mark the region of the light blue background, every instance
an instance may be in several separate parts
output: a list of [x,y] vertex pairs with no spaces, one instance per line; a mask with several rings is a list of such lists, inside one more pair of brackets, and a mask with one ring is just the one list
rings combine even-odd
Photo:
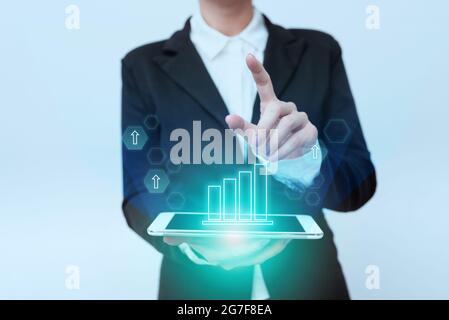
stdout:
[[[156,298],[160,255],[128,228],[121,213],[120,104],[120,60],[127,51],[141,44],[165,38],[181,26],[197,5],[195,0],[161,1],[73,1],[81,8],[81,30],[72,32],[65,28],[65,7],[73,2],[54,1],[11,1],[2,3],[0,13],[0,135],[2,143],[0,162],[0,298]],[[328,218],[335,233],[340,257],[353,298],[449,298],[449,213],[447,207],[449,172],[447,168],[448,156],[449,76],[448,1],[375,0],[259,1],[255,4],[275,22],[288,27],[316,28],[330,32],[340,41],[352,87],[367,140],[377,169],[379,183],[375,198],[357,213],[345,214],[328,212]],[[365,27],[365,7],[369,4],[379,5],[381,10],[381,30],[369,32]],[[81,289],[72,291],[65,289],[66,265],[79,265],[81,273]],[[365,267],[371,263],[380,267],[380,290],[369,291],[365,286]]]

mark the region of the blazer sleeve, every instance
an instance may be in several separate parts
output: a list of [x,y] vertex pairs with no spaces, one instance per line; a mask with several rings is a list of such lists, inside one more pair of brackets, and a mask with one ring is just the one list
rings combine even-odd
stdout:
[[338,43],[334,39],[331,54],[331,64],[329,88],[323,109],[323,126],[319,133],[327,150],[321,169],[321,177],[323,181],[320,192],[323,198],[322,206],[329,209],[343,212],[355,210],[361,207],[374,195],[376,187],[376,174],[364,137],[342,58],[342,52]]
[[[160,252],[170,259],[174,259],[180,262],[188,260],[178,247],[170,246],[164,243],[162,237],[148,236],[147,229],[159,212],[167,211],[167,198],[166,193],[154,194],[149,193],[146,188],[144,182],[145,176],[150,169],[163,169],[163,166],[152,165],[147,159],[147,155],[150,148],[156,148],[160,147],[160,135],[159,126],[153,130],[146,130],[148,135],[148,139],[142,150],[128,150],[122,143],[123,187],[124,197],[122,208],[128,224],[135,232]],[[132,68],[126,64],[126,57],[122,62],[122,132],[124,132],[128,126],[140,126],[144,128],[144,119],[149,115],[156,115],[156,110],[149,94],[144,94],[140,91]],[[179,182],[175,179],[170,181],[171,186],[175,185]]]

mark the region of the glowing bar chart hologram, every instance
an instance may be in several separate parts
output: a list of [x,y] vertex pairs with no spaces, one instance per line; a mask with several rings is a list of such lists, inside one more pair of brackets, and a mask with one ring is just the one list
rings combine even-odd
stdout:
[[208,220],[203,221],[203,224],[272,224],[272,220],[268,220],[268,181],[267,168],[265,164],[258,163],[253,165],[253,170],[247,171],[239,171],[236,178],[224,178],[221,185],[208,185]]

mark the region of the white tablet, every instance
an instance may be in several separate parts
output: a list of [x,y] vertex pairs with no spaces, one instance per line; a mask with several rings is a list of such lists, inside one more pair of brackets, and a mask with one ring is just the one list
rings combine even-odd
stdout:
[[323,232],[311,216],[305,215],[295,215],[279,214],[267,215],[264,219],[252,220],[253,221],[217,220],[209,219],[208,215],[204,213],[184,212],[161,212],[147,230],[148,234],[152,236],[187,237],[215,237],[231,235],[237,236],[276,239],[319,239],[323,237]]

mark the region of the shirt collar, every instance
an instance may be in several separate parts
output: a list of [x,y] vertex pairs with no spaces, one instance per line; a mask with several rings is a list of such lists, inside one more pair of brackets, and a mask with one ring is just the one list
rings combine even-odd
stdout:
[[262,14],[254,7],[253,16],[250,22],[240,34],[230,37],[223,34],[209,26],[203,18],[199,11],[190,19],[191,27],[190,36],[192,41],[195,45],[198,48],[205,54],[208,59],[212,60],[223,50],[228,42],[232,39],[239,39],[244,41],[257,50],[263,51],[265,48],[268,36],[268,32],[266,28]]

